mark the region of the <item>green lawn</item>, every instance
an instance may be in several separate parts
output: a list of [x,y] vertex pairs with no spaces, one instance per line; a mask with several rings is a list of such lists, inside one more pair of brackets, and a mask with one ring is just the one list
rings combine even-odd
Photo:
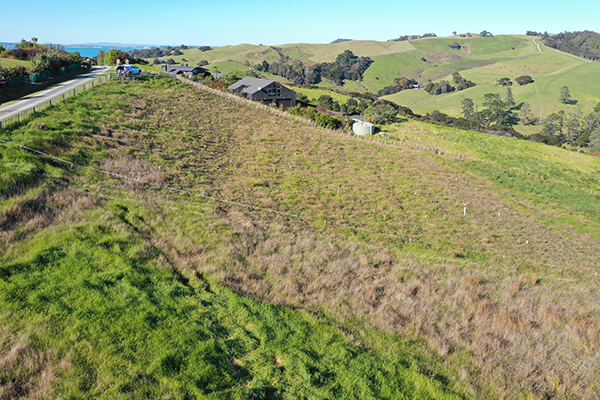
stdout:
[[0,66],[8,67],[23,66],[27,67],[32,64],[31,63],[30,61],[24,61],[12,59],[4,58],[0,58]]

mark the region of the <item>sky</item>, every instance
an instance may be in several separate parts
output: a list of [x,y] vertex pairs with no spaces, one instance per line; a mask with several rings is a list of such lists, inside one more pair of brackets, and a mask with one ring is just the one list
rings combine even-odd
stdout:
[[272,45],[292,43],[328,43],[339,38],[385,41],[404,35],[434,33],[439,36],[450,36],[453,31],[477,33],[486,30],[495,34],[524,34],[528,30],[553,33],[568,31],[592,30],[600,33],[600,2],[585,0],[555,1],[541,0],[465,1],[431,0],[427,1],[385,0],[359,1],[353,0],[339,1],[307,0],[303,1],[179,0],[108,0],[93,2],[66,0],[28,0],[26,4],[17,1],[1,0],[0,42],[17,42],[37,36],[39,42],[65,45],[103,42],[146,45],[199,45],[220,46],[246,43]]

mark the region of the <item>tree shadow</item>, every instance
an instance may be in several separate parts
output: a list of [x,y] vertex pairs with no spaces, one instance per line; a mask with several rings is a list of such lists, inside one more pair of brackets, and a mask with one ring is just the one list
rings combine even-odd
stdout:
[[521,102],[517,104],[512,107],[511,110],[519,110],[520,112],[521,108],[522,110],[523,104],[526,102]]

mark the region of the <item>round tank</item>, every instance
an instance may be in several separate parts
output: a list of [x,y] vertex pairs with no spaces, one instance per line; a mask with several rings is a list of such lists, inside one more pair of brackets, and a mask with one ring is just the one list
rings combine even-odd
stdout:
[[370,123],[362,121],[358,121],[353,124],[353,130],[354,134],[362,136],[365,135],[374,134],[374,125]]

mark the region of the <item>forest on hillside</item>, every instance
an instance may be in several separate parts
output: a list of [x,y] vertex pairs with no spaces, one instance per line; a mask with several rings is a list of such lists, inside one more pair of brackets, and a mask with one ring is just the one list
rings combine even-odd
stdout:
[[587,31],[565,32],[553,35],[544,34],[541,42],[547,46],[587,59],[594,61],[600,61],[600,34],[595,32],[585,30]]
[[345,80],[361,80],[364,72],[373,61],[370,57],[357,57],[351,50],[346,50],[337,56],[335,61],[331,63],[324,62],[308,66],[300,60],[296,60],[289,63],[282,57],[281,62],[274,62],[270,65],[266,60],[256,66],[257,70],[284,77],[297,85],[311,85],[318,84],[324,78],[329,79],[339,86],[343,86]]

